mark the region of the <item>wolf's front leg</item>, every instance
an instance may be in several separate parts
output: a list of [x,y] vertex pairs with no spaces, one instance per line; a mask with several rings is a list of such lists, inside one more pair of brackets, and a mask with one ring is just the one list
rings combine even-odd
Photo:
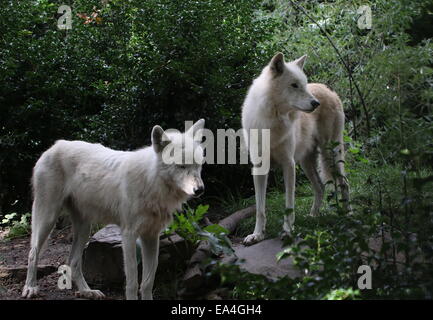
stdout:
[[268,174],[264,175],[253,175],[254,181],[255,192],[256,206],[256,222],[254,232],[246,237],[243,242],[246,245],[251,245],[255,243],[259,242],[263,240],[265,235],[266,219],[265,207],[266,197],[266,191]]
[[295,213],[294,209],[295,207],[295,191],[296,173],[295,162],[293,158],[284,164],[282,168],[284,177],[285,189],[285,204],[286,210],[284,215],[283,232],[283,236],[285,234],[289,235],[294,231]]
[[126,279],[126,300],[138,300],[138,278],[137,269],[136,246],[136,242],[137,236],[133,233],[125,231],[122,234],[122,245],[124,260],[124,268]]
[[155,276],[156,270],[158,265],[159,243],[159,235],[148,238],[150,237],[141,236],[140,238],[142,246],[142,281],[140,289],[141,297],[142,300],[153,300],[152,292]]
[[97,290],[92,290],[88,285],[83,275],[82,270],[82,258],[83,252],[85,245],[89,238],[91,227],[90,223],[83,221],[80,217],[78,213],[74,213],[76,214],[71,214],[71,218],[73,229],[73,243],[71,249],[69,260],[69,265],[72,270],[72,279],[75,283],[78,289],[76,295],[82,297],[92,299],[103,299],[105,296],[101,291]]

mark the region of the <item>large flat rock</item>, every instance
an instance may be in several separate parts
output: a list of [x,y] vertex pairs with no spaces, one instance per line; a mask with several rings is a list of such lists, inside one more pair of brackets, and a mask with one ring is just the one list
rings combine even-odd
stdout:
[[[83,272],[86,279],[89,283],[103,286],[124,286],[124,281],[123,258],[122,251],[120,229],[115,225],[108,225],[93,235],[86,248],[84,254]],[[277,279],[284,276],[295,277],[299,275],[299,271],[294,267],[291,259],[287,258],[277,262],[276,255],[283,250],[282,241],[278,238],[264,240],[251,246],[245,246],[240,243],[233,243],[234,254],[223,258],[223,262],[228,263],[237,258],[240,262],[240,267],[244,270],[251,273],[264,275],[270,279]],[[160,239],[160,246],[159,265],[156,273],[162,274],[167,273],[169,269],[176,265],[179,267],[187,262],[191,256],[191,247],[186,244],[185,240],[175,234],[169,238]]]
[[[291,258],[286,258],[278,262],[276,257],[277,253],[281,252],[283,249],[282,241],[278,238],[265,240],[250,246],[245,246],[242,244],[233,244],[235,258],[237,258],[244,261],[240,263],[240,268],[250,273],[263,275],[274,280],[284,276],[294,277],[299,276],[299,271],[294,266]],[[223,262],[233,260],[234,256],[223,258]]]

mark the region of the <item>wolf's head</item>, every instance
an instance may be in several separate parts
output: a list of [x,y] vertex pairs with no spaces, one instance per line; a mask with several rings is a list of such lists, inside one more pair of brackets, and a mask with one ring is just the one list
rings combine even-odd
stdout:
[[205,121],[202,119],[198,121],[184,133],[174,130],[169,130],[165,131],[159,126],[155,126],[152,131],[152,145],[159,159],[159,173],[168,186],[177,192],[181,192],[190,197],[199,197],[204,191],[204,185],[201,176],[201,172],[203,160],[203,149],[201,145],[202,131]]
[[273,97],[280,111],[285,112],[290,111],[291,108],[297,109],[306,112],[312,112],[320,105],[319,101],[308,91],[307,84],[307,78],[303,70],[304,63],[307,57],[306,55],[296,60],[286,63],[282,53],[277,53],[272,59],[267,67],[271,77],[271,88]]

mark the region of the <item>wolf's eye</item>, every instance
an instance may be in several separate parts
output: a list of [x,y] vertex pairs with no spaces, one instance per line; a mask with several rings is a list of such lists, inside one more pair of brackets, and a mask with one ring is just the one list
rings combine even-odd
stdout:
[[298,85],[296,83],[292,83],[291,86],[294,88],[298,88]]

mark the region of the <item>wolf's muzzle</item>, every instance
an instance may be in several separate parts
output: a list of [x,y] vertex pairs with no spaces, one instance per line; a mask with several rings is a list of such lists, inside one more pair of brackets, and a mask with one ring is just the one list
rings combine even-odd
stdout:
[[194,188],[194,197],[200,197],[204,192],[204,186],[201,186],[197,188]]
[[320,107],[320,102],[317,100],[312,100],[311,103],[312,108],[313,106],[313,110],[317,108],[319,105]]

